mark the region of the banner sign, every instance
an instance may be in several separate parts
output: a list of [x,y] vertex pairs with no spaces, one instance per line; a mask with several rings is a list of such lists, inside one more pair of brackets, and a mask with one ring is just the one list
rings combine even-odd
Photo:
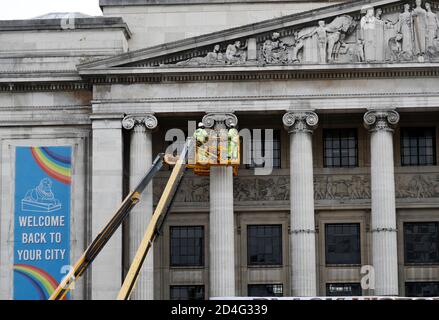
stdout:
[[13,297],[18,300],[47,300],[61,280],[69,272],[70,256],[70,204],[71,182],[71,147],[17,147],[15,165],[15,203],[14,226],[14,264]]

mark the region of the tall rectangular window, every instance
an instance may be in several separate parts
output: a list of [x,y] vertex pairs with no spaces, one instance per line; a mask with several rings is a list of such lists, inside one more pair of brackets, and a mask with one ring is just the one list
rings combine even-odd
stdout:
[[[252,138],[250,150],[251,150],[251,164],[248,164],[247,167],[248,169],[265,167],[265,163],[255,163],[254,159],[255,153],[263,157],[266,157],[265,152],[265,129],[261,129],[260,139],[256,139],[252,130]],[[281,138],[280,140],[281,130],[273,130],[273,158],[272,160],[273,168],[281,168]]]
[[195,267],[204,265],[203,253],[204,251],[204,226],[186,226],[182,227],[170,227],[170,265],[176,267]]
[[346,296],[344,297],[353,296],[362,296],[362,291],[360,283],[328,283],[326,286],[326,292],[327,296]]
[[360,224],[326,224],[325,229],[325,242],[326,264],[329,265],[357,265],[361,264],[360,228]]
[[282,225],[249,225],[247,229],[248,261],[248,266],[263,265],[282,265]]
[[439,222],[420,222],[418,223],[404,223],[404,240],[405,262],[407,264],[432,264],[439,263]]
[[251,297],[282,297],[283,295],[283,285],[281,284],[259,284],[255,285],[248,285],[248,296]]
[[408,297],[438,297],[439,295],[439,282],[406,282],[405,287],[405,291],[406,289],[405,295]]
[[204,286],[198,285],[188,285],[184,286],[171,286],[170,289],[170,300],[203,300],[205,299]]
[[436,165],[436,132],[435,128],[401,128],[401,164],[404,166],[419,166]]
[[323,129],[324,151],[324,166],[329,168],[344,167],[358,167],[358,146],[357,129]]

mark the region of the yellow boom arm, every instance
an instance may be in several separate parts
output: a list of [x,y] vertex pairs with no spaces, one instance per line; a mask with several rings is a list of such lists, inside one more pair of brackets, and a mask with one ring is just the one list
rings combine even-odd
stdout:
[[49,298],[49,300],[60,300],[64,299],[74,283],[87,269],[125,219],[134,206],[140,201],[140,196],[142,192],[151,181],[156,173],[160,170],[163,165],[163,159],[164,155],[160,154],[154,161],[151,168],[136,188],[124,200],[112,218],[94,240],[84,253],[78,260],[68,274],[64,278]]
[[153,215],[138,249],[119,293],[117,299],[120,300],[128,300],[130,297],[136,285],[140,272],[141,268],[148,253],[154,241],[159,234],[159,231],[164,222],[169,208],[173,200],[186,167],[186,156],[191,146],[191,140],[187,140],[189,141],[185,146],[180,156],[176,162],[173,170],[155,210]]

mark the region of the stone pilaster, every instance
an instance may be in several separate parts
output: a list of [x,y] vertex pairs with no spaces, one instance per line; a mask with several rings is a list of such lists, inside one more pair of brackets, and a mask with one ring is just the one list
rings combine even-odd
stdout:
[[[210,288],[209,293],[209,297],[232,297],[236,295],[235,280],[235,247],[234,242],[235,236],[233,201],[233,174],[232,167],[210,167],[210,202],[209,231],[209,284]],[[206,115],[203,119],[203,122],[207,128],[211,128],[216,130],[227,129],[232,123],[237,125],[237,118],[233,114],[215,113]]]
[[[123,119],[122,124],[125,130],[131,130],[130,147],[130,189],[134,189],[152,165],[152,139],[151,130],[157,127],[158,120],[152,115],[129,115]],[[152,216],[153,210],[152,187],[152,183],[146,187],[141,197],[141,200],[129,215],[129,244],[128,248],[129,252],[130,264],[135,255]],[[154,296],[154,285],[153,276],[154,272],[153,255],[153,250],[151,250],[145,261],[134,292],[133,291],[132,300],[153,300]]]
[[[123,149],[121,119],[119,115],[92,116],[92,153],[92,235],[93,239],[97,236],[112,217],[115,211],[119,206],[122,200],[123,160],[122,161]],[[96,300],[111,300],[115,299],[121,286],[122,270],[122,236],[120,227],[100,253],[93,263],[91,272],[92,290],[91,295],[91,299]]]
[[375,270],[375,294],[386,296],[398,296],[398,271],[397,248],[397,239],[395,197],[394,159],[393,148],[393,126],[399,122],[399,114],[394,110],[386,111],[377,110],[367,112],[364,117],[364,121],[367,128],[369,128],[371,136],[371,162],[372,220],[371,224],[373,265]]
[[284,115],[283,119],[283,123],[290,134],[290,166],[291,190],[290,203],[291,208],[290,219],[291,230],[290,237],[291,280],[292,296],[314,296],[317,294],[316,271],[315,223],[314,214],[313,163],[312,146],[312,134],[314,129],[318,123],[318,117],[316,113],[308,111],[301,112],[290,112]]

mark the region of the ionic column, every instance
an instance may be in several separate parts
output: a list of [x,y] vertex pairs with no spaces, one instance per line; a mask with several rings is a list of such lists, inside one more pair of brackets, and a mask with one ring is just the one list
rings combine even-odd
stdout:
[[[122,120],[124,129],[131,130],[130,147],[130,175],[129,182],[131,190],[134,189],[150,168],[152,164],[152,139],[151,130],[157,127],[158,120],[152,115],[137,115],[133,116],[129,115]],[[152,184],[149,184],[141,195],[141,200],[131,212],[129,216],[129,255],[131,263],[141,241],[152,216],[153,210]],[[134,292],[133,291],[132,300],[153,300],[154,296],[154,285],[153,276],[154,272],[153,257],[153,249],[151,249],[145,261]]]
[[284,115],[283,119],[283,123],[290,134],[290,181],[291,186],[290,203],[291,208],[290,219],[291,230],[290,237],[291,280],[292,296],[317,296],[316,271],[315,225],[314,214],[314,196],[312,142],[312,137],[313,129],[318,125],[318,117],[316,113],[307,111],[302,112],[290,112]]
[[[233,198],[233,174],[232,167],[221,167],[210,167],[210,204],[209,227],[209,275],[210,297],[232,297],[236,295],[235,282],[235,247],[234,242],[235,236]],[[218,131],[227,129],[231,123],[237,124],[237,118],[232,114],[221,114],[214,113],[206,115],[203,119],[206,128],[211,128]]]
[[[92,238],[95,238],[112,217],[115,211],[119,206],[122,200],[123,162],[123,147],[121,117],[120,115],[91,116],[92,122],[92,210],[91,214],[92,226]],[[105,246],[92,264],[91,276],[92,286],[91,299],[96,300],[113,300],[116,298],[121,286],[122,268],[122,239],[121,228],[119,228]]]
[[364,121],[367,128],[369,128],[371,136],[371,169],[372,213],[371,223],[373,264],[375,271],[375,294],[385,296],[398,295],[398,272],[397,249],[397,239],[395,197],[394,159],[393,148],[393,126],[399,122],[399,114],[395,111],[370,111],[365,114]]

